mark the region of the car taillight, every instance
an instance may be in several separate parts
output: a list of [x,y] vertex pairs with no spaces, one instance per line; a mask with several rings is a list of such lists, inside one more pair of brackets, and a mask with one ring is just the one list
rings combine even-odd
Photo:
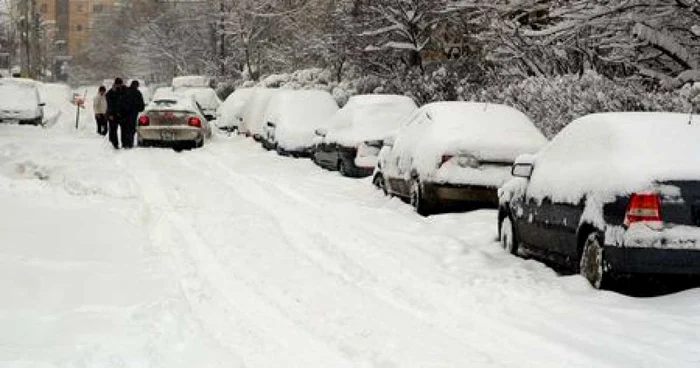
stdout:
[[188,125],[190,126],[197,127],[201,128],[202,124],[201,125],[201,120],[197,117],[190,117],[188,120]]
[[149,117],[147,116],[141,116],[138,120],[139,125],[142,126],[148,126],[150,122]]
[[659,194],[651,192],[639,192],[631,195],[624,221],[625,226],[629,226],[634,223],[647,222],[658,223],[662,221],[661,212],[661,203]]

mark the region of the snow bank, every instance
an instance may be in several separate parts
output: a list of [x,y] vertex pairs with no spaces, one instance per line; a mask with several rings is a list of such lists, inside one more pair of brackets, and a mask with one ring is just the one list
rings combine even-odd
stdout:
[[399,128],[401,124],[417,107],[414,101],[408,97],[396,95],[358,95],[350,98],[347,104],[332,117],[325,140],[329,143],[337,143],[347,146],[355,146],[364,141],[383,139],[391,132]]
[[219,115],[218,123],[219,127],[226,127],[230,128],[237,127],[243,118],[243,113],[246,105],[253,95],[254,90],[251,88],[239,88],[229,95],[221,105],[219,111],[220,117]]
[[316,129],[328,126],[329,120],[338,109],[336,102],[327,91],[301,90],[299,91],[280,91],[272,97],[265,113],[265,122],[275,122],[275,138],[279,147],[289,151],[310,148],[313,144]]
[[527,193],[536,198],[550,197],[556,201],[577,203],[589,193],[595,193],[603,199],[609,199],[616,195],[651,189],[655,182],[669,180],[700,180],[700,118],[694,117],[691,125],[689,115],[670,113],[606,113],[586,116],[571,123],[535,158],[535,167]]

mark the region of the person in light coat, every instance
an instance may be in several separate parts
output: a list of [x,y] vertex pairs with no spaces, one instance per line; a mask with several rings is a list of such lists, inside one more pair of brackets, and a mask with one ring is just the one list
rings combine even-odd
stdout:
[[93,100],[93,105],[95,117],[95,120],[97,124],[97,133],[103,136],[108,133],[107,105],[106,94],[106,87],[100,86],[96,95]]

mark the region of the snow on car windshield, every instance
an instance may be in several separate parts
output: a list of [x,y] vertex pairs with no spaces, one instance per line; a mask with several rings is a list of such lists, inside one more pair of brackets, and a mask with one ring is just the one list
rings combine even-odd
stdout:
[[685,114],[663,113],[608,113],[590,115],[574,121],[555,137],[551,144],[535,157],[535,168],[527,193],[537,198],[548,196],[555,200],[576,203],[587,194],[595,193],[603,199],[610,199],[614,196],[652,188],[655,181],[676,180],[700,180],[700,118],[691,119]]
[[405,96],[389,95],[367,95],[352,97],[343,109],[339,110],[332,118],[329,131],[327,137],[327,141],[340,143],[345,145],[352,146],[366,140],[382,139],[391,132],[399,128],[403,118],[407,116],[417,108],[413,100]]

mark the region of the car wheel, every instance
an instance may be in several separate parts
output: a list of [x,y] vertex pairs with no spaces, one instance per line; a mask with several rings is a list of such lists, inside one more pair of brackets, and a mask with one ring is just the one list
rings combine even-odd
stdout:
[[501,222],[500,231],[500,241],[502,246],[505,251],[511,254],[516,255],[518,251],[518,245],[516,241],[513,223],[510,216],[506,216]]
[[204,146],[204,137],[201,137],[203,138],[199,141],[196,141],[195,144],[195,148],[200,148]]
[[410,187],[410,203],[418,213],[423,216],[427,216],[431,214],[431,208],[425,197],[419,181],[416,179],[412,179]]
[[344,160],[340,160],[338,167],[340,173],[344,176],[349,177],[350,175],[347,165]]
[[382,174],[383,173],[378,173],[374,176],[373,183],[378,189],[381,189],[384,194],[384,195],[388,195],[385,180]]
[[604,251],[597,233],[591,233],[588,237],[583,248],[579,266],[581,275],[585,277],[591,284],[594,288],[599,289],[605,288],[607,286],[609,275],[605,268],[605,256]]

